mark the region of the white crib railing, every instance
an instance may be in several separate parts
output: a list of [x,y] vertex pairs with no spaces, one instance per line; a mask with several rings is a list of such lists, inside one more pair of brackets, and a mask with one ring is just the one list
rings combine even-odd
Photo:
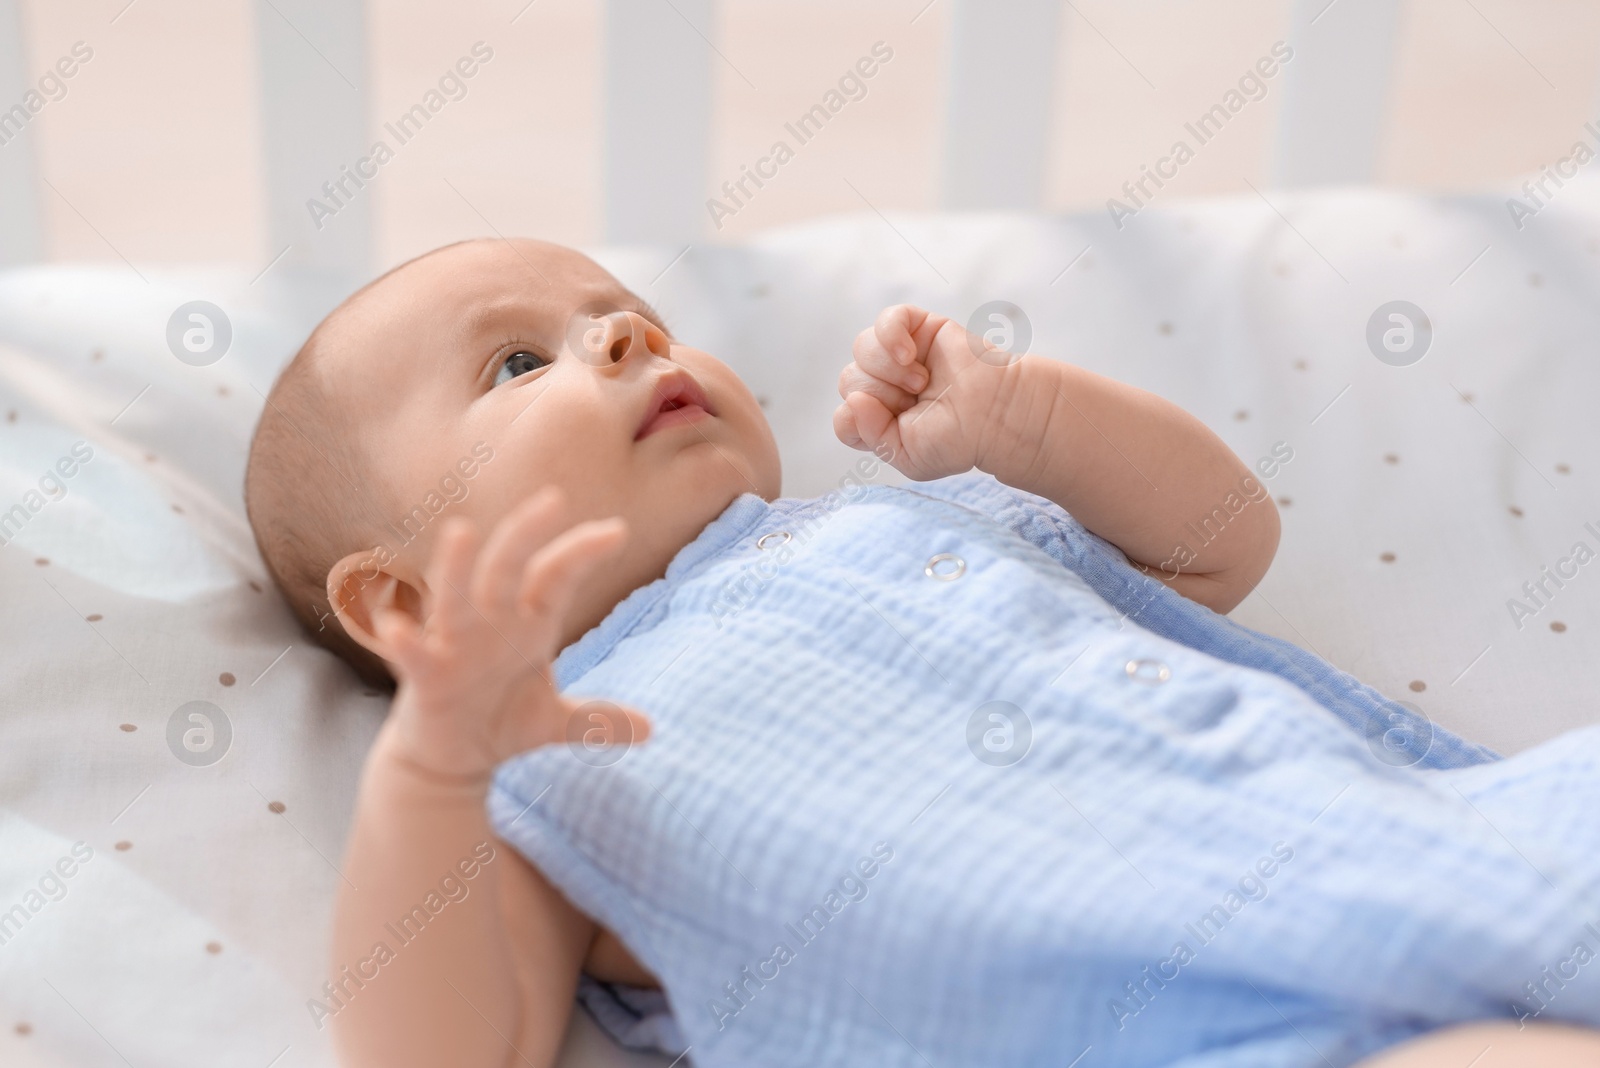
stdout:
[[715,37],[715,2],[706,0],[604,0],[604,42],[603,229],[607,241],[680,241],[697,237],[705,226],[712,111],[713,64],[722,62],[711,45]]
[[369,267],[373,232],[371,195],[354,195],[338,208],[337,225],[315,226],[306,204],[309,197],[325,197],[321,188],[370,152],[373,139],[363,86],[367,85],[368,62],[363,0],[253,0],[259,73],[267,222],[271,256],[283,255],[282,263],[343,275],[364,273]]
[[[23,134],[9,139],[0,148],[0,265],[29,262],[40,257],[42,250],[42,234],[35,155],[31,137]],[[14,102],[21,100],[28,83],[25,45],[16,0],[0,0],[0,106],[9,109]]]
[[1048,155],[1050,112],[1061,0],[952,0],[947,79],[945,138],[942,162],[942,201],[953,209],[982,208],[1034,209],[1040,206]]
[[1384,128],[1400,9],[1399,0],[1294,0],[1288,42],[1295,51],[1294,61],[1283,68],[1285,82],[1272,177],[1277,184],[1288,187],[1369,181],[1373,176]]
[[[603,0],[603,232],[607,241],[691,242],[705,236],[714,77],[738,77],[717,52],[715,0]],[[372,197],[354,196],[339,211],[338,225],[314,226],[306,200],[370,150],[374,134],[363,88],[369,75],[364,0],[254,0],[270,253],[289,264],[338,275],[360,275],[371,268]],[[941,200],[950,209],[1040,208],[1048,152],[1057,45],[1062,19],[1087,25],[1069,0],[931,0],[950,5]],[[1399,15],[1399,0],[1290,0],[1294,62],[1285,66],[1273,176],[1279,186],[1370,180],[1385,121],[1387,90]],[[0,264],[30,262],[43,257],[40,181],[31,129],[0,144]],[[0,110],[21,99],[33,76],[21,28],[20,0],[0,0]]]

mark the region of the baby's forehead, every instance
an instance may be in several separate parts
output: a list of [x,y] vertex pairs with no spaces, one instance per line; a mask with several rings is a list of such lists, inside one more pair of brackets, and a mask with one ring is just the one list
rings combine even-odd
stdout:
[[544,307],[563,308],[573,301],[628,293],[617,280],[592,260],[573,249],[532,239],[478,239],[444,247],[411,261],[375,282],[361,297],[373,310],[393,316],[409,310],[426,314],[469,315],[483,307],[521,302],[533,309]]
[[539,328],[560,336],[573,312],[599,305],[626,308],[639,302],[621,283],[587,256],[565,247],[531,239],[481,239],[444,247],[404,264],[357,293],[327,319],[320,330],[330,347],[347,355],[340,364],[364,366],[374,359],[394,360],[406,352],[437,352],[470,344],[478,334],[502,332],[514,321],[518,329]]

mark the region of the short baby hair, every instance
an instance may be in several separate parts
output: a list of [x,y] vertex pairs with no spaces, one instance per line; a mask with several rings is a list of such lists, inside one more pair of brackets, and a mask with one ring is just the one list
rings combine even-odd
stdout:
[[333,352],[360,341],[344,321],[368,291],[423,256],[419,256],[391,270],[352,294],[319,323],[272,386],[250,445],[244,490],[247,515],[267,570],[297,618],[316,642],[343,658],[369,683],[388,687],[394,682],[386,664],[349,636],[327,598],[327,574],[343,556],[378,544],[389,488],[375,475],[380,469],[338,406],[328,363]]
[[317,642],[345,659],[368,683],[389,684],[392,680],[385,664],[348,635],[326,596],[328,571],[344,556],[372,543],[371,535],[380,520],[367,473],[372,470],[360,442],[331,406],[325,365],[323,321],[273,385],[252,441],[245,479],[245,508],[266,568],[301,624]]

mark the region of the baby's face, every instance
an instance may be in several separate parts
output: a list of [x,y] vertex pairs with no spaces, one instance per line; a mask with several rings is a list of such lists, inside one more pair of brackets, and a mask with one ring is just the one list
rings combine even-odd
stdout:
[[425,612],[432,597],[420,575],[439,527],[450,514],[473,519],[485,537],[499,519],[546,484],[564,489],[571,521],[621,515],[630,532],[619,558],[582,598],[568,640],[599,621],[622,596],[661,574],[672,557],[742,492],[774,499],[781,488],[776,444],[758,403],[738,376],[714,357],[673,340],[642,301],[589,259],[567,248],[529,240],[471,242],[428,255],[377,283],[338,320],[328,372],[366,455],[383,470],[362,491],[374,495],[394,528],[385,541],[401,553],[386,571],[415,588]]

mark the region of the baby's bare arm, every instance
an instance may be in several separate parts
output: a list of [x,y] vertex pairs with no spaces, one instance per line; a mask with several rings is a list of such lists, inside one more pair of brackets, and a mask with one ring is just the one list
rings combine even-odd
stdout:
[[1527,1024],[1501,1019],[1454,1026],[1435,1031],[1359,1062],[1354,1068],[1591,1068],[1600,1062],[1600,1030],[1562,1024],[1534,1022]]
[[[576,981],[595,927],[512,850],[493,836],[484,813],[486,780],[451,780],[426,772],[397,754],[386,730],[366,764],[337,910],[333,951],[335,983],[343,969],[370,976],[359,989],[345,981],[345,1004],[332,1019],[343,1062],[353,1067],[455,1064],[459,1066],[552,1065],[570,1014]],[[418,929],[414,913],[430,904],[441,910]]]
[[[501,760],[562,739],[575,705],[551,687],[552,663],[577,584],[620,545],[624,529],[617,520],[567,526],[558,493],[546,490],[499,522],[481,551],[472,525],[454,519],[444,526],[428,567],[420,619],[393,607],[375,619],[379,650],[400,679],[396,700],[366,764],[335,919],[333,973],[342,997],[332,1020],[342,1060],[353,1068],[453,1065],[469,1068],[551,1064],[565,1030],[580,969],[597,928],[493,834],[483,808],[491,776]],[[638,713],[619,708],[633,739],[648,736],[648,723]]]
[[[1184,595],[1219,612],[1229,611],[1246,597],[1265,574],[1276,552],[1280,530],[1275,504],[1249,468],[1197,418],[1160,397],[1071,364],[1025,355],[1014,367],[1008,411],[1013,412],[1014,437],[1010,444],[996,449],[982,466],[1003,482],[1054,501],[1098,535],[1118,546],[1135,564]],[[1204,529],[1209,543],[1195,531]]]
[[[1135,564],[1192,599],[1223,613],[1238,604],[1264,575],[1276,550],[1280,526],[1273,501],[1250,471],[1202,422],[1160,397],[1070,364],[1031,355],[1012,357],[988,348],[953,320],[901,304],[885,310],[855,341],[854,360],[841,374],[839,389],[845,401],[835,414],[835,431],[847,445],[889,450],[893,466],[916,479],[926,480],[979,467],[1006,483],[1056,502],[1098,535],[1118,546]],[[1206,542],[1192,528],[1209,520],[1216,535]]]

